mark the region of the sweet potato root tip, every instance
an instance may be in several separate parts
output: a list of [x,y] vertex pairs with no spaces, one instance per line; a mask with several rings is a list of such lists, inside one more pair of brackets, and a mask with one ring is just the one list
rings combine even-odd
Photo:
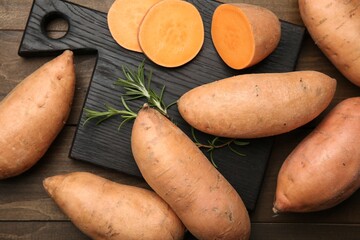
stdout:
[[138,40],[138,32],[140,24],[143,18],[149,9],[155,4],[162,0],[116,0],[109,9],[107,17],[108,25],[111,34],[114,39],[118,44],[126,49],[138,52],[142,52]]
[[48,193],[52,198],[54,191],[56,191],[57,186],[60,186],[65,177],[65,175],[57,175],[59,176],[54,176],[45,178],[43,181],[43,186],[47,193]]
[[148,12],[144,18],[140,26],[138,37],[141,49],[150,60],[161,66],[168,67],[178,67],[192,60],[200,51],[204,41],[204,28],[201,16],[195,6],[188,2],[180,0],[163,0],[153,6]]
[[279,172],[277,181],[276,194],[274,201],[274,208],[279,212],[310,212],[324,210],[335,206],[349,197],[360,188],[360,151],[358,146],[360,131],[360,97],[345,99],[337,105],[328,113],[317,127],[302,141],[301,141],[285,160]]
[[249,67],[260,62],[274,51],[280,41],[281,29],[279,20],[276,15],[269,10],[258,6],[247,4],[221,4],[214,12],[211,27],[211,34],[214,45],[219,55],[228,66],[235,69],[241,69]]
[[16,176],[31,168],[44,154],[64,125],[69,115],[73,98],[75,86],[75,72],[73,60],[73,54],[70,50],[66,50],[59,56],[45,64],[28,76],[11,91],[0,103],[0,145],[0,179]]

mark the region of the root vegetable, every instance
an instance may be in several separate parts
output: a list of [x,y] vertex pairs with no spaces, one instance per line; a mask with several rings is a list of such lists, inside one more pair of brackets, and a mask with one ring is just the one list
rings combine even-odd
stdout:
[[200,86],[189,91],[178,99],[178,108],[181,115],[190,125],[199,130],[206,133],[217,136],[233,138],[253,138],[271,136],[287,132],[299,127],[309,122],[319,115],[328,105],[331,101],[335,92],[336,86],[336,80],[331,78],[324,74],[313,71],[297,71],[299,72],[279,73],[253,74],[239,75]]
[[184,234],[184,227],[180,220],[165,202],[156,194],[152,191],[132,186],[116,183],[93,174],[82,172],[77,172],[68,174],[51,177],[44,180],[43,184],[47,192],[60,208],[81,231],[93,239],[124,239],[128,240],[149,239],[170,239],[168,240],[182,239]]
[[324,0],[320,1],[308,0],[299,0],[299,8],[303,22],[315,42],[322,51],[328,58],[346,78],[358,86],[360,86],[360,47],[359,43],[360,35],[360,6],[358,0],[341,1],[339,0]]
[[64,125],[68,117],[70,111],[74,93],[75,85],[75,73],[73,61],[73,53],[70,51],[65,51],[62,55],[47,63],[26,78],[7,95],[0,103],[0,179],[16,176],[31,168],[45,153]]
[[276,197],[274,203],[274,212],[307,212],[318,211],[330,208],[338,204],[346,199],[360,187],[360,151],[359,146],[360,124],[360,97],[346,99],[338,104],[323,120],[292,152],[284,162],[279,173],[277,182]]
[[200,51],[204,41],[204,28],[201,16],[195,6],[188,2],[180,0],[163,0],[153,6],[147,13],[140,26],[138,37],[141,48],[147,57],[157,64],[166,67],[178,67],[192,60],[198,53]]
[[167,202],[182,221],[187,229],[198,239],[248,239],[250,232],[250,220],[246,209],[238,193],[210,162],[193,142],[174,124],[156,110],[146,106],[140,110],[133,126],[131,141],[131,146],[135,160],[144,178],[151,187]]
[[214,45],[219,55],[228,66],[234,69],[243,69],[255,65],[264,59],[274,51],[280,41],[281,31],[280,21],[276,15],[268,9],[254,5],[238,3],[240,4],[222,4],[218,7],[216,9],[213,15],[211,27],[211,34]]
[[114,39],[118,44],[126,49],[138,52],[142,52],[138,40],[138,33],[140,24],[145,15],[150,8],[155,4],[162,0],[116,0],[109,9],[107,17],[108,25],[111,34]]

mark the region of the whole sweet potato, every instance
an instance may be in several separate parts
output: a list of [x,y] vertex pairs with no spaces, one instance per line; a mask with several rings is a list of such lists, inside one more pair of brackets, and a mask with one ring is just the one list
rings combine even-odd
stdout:
[[317,211],[330,208],[338,204],[346,199],[360,187],[360,150],[359,146],[360,126],[360,97],[346,99],[338,104],[323,120],[293,151],[287,158],[283,164],[279,173],[277,183],[276,196],[274,204],[274,212],[304,212]]
[[60,208],[81,231],[93,239],[124,240],[139,240],[143,239],[152,240],[171,240],[182,239],[185,231],[183,224],[167,204],[155,193],[149,190],[132,186],[116,183],[90,173],[82,172],[75,172],[69,174],[50,177],[44,180],[43,185],[48,193]]
[[316,117],[326,108],[333,98],[336,88],[336,80],[324,74],[314,71],[296,71],[298,72],[280,73],[250,74],[240,75],[224,79],[200,86],[193,89],[184,94],[178,101],[178,108],[181,115],[190,125],[197,129],[206,133],[222,137],[237,138],[251,138],[271,136],[283,133],[290,131],[307,123]]
[[249,238],[250,232],[250,220],[246,209],[239,195],[231,185],[210,162],[192,140],[185,135],[176,125],[157,111],[149,107],[145,107],[140,110],[133,126],[131,141],[132,151],[136,162],[144,178],[154,191],[167,202],[182,221],[187,229],[198,239],[235,239],[240,240]]
[[75,73],[73,61],[73,53],[68,50],[58,57],[40,67],[40,68],[26,78],[11,91],[0,103],[0,179],[6,178],[18,175],[29,169],[43,156],[64,125],[68,117],[70,111],[74,93],[75,85]]
[[322,51],[344,76],[358,86],[360,86],[360,47],[359,43],[360,35],[360,9],[358,0],[323,0],[319,1],[313,0],[299,0],[299,8],[303,22],[315,42]]

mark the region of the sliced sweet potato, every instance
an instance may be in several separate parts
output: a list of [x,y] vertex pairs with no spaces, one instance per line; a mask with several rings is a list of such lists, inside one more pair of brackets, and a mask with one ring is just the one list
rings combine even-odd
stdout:
[[109,9],[107,17],[108,25],[111,34],[115,41],[121,46],[129,50],[138,52],[142,52],[138,40],[138,32],[140,24],[143,18],[149,9],[155,4],[162,0],[116,0]]
[[141,49],[152,61],[159,65],[166,67],[175,67],[183,65],[193,59],[199,53],[204,41],[204,28],[201,16],[195,6],[188,2],[179,0],[163,0],[152,7],[145,16],[140,26],[138,37]]

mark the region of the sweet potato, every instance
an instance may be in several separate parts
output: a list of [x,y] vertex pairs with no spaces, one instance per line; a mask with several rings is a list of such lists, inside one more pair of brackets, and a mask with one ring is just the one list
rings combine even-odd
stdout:
[[184,227],[180,220],[166,203],[156,194],[152,191],[132,186],[116,183],[90,173],[82,172],[76,172],[68,174],[50,177],[45,179],[43,183],[44,187],[48,193],[60,208],[81,231],[93,239],[124,239],[128,240],[151,239],[155,240],[164,239],[174,240],[183,238],[184,232]]
[[360,35],[360,9],[358,0],[350,0],[346,1],[334,0],[324,0],[320,1],[308,0],[299,0],[299,8],[302,19],[307,29],[315,42],[322,51],[343,75],[349,80],[358,86],[360,86],[360,47],[359,43]]
[[329,104],[335,92],[336,86],[336,80],[331,78],[324,74],[313,71],[297,71],[299,72],[279,73],[251,74],[240,75],[217,81],[194,88],[183,95],[178,101],[178,108],[181,115],[190,125],[197,129],[206,133],[222,137],[237,138],[253,138],[271,136],[283,133],[290,131],[307,123],[319,115]]
[[236,4],[222,4],[217,7],[213,14],[211,28],[211,34],[213,43],[219,55],[228,66],[235,69],[243,69],[255,65],[264,59],[274,51],[280,41],[281,31],[281,27],[279,19],[274,13],[267,9],[259,6],[241,3]]
[[58,57],[45,64],[26,78],[11,91],[0,103],[0,179],[6,178],[18,175],[29,169],[43,156],[64,125],[68,117],[70,111],[74,93],[75,85],[75,73],[73,61],[73,53],[68,50]]
[[292,152],[283,163],[278,176],[275,201],[274,202],[274,212],[305,212],[318,211],[330,208],[338,204],[346,199],[360,187],[360,150],[359,146],[360,126],[360,97],[346,99],[339,103],[321,122]]
[[131,141],[132,151],[136,162],[144,178],[154,191],[167,202],[182,221],[187,229],[198,239],[248,239],[250,232],[250,220],[246,209],[238,193],[210,162],[194,143],[174,124],[156,110],[145,106],[139,112],[133,126]]
[[138,40],[138,33],[140,24],[143,18],[149,9],[155,4],[162,0],[116,0],[111,6],[108,12],[107,16],[108,26],[111,34],[115,41],[121,46],[129,50],[138,52],[142,52]]
[[166,67],[178,67],[192,60],[198,53],[201,49],[204,41],[204,28],[202,19],[200,14],[196,7],[187,1],[177,0],[163,0],[153,6],[146,14],[140,26],[138,37],[141,48],[147,57],[158,65]]

